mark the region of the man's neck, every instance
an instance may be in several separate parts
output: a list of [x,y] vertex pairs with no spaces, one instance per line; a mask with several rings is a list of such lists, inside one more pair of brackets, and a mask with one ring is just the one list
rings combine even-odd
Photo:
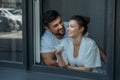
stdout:
[[65,36],[56,36],[56,38],[61,39],[65,38],[63,37]]

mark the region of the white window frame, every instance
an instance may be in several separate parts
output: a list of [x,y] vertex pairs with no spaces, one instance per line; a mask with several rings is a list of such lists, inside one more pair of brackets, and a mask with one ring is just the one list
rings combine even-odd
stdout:
[[34,30],[34,34],[33,32],[34,36],[34,39],[33,37],[34,41],[34,63],[40,63],[40,12],[39,8],[40,4],[39,6],[39,0],[34,0],[33,3],[34,8],[33,11],[34,9],[33,14],[33,18],[34,22],[33,20],[34,24],[33,22],[34,26],[33,28]]

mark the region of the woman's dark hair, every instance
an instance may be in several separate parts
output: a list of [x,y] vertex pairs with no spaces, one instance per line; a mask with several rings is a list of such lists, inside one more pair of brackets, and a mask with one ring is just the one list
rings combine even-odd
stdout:
[[90,19],[89,17],[84,17],[79,15],[75,15],[71,17],[70,20],[76,20],[78,24],[78,26],[79,24],[81,28],[81,26],[84,27],[84,30],[82,34],[84,35],[87,31],[88,29],[88,25],[87,27],[88,23],[89,25]]
[[49,26],[49,23],[56,19],[58,16],[62,16],[55,10],[49,10],[44,13],[43,14],[43,20],[42,18],[43,22],[43,26]]

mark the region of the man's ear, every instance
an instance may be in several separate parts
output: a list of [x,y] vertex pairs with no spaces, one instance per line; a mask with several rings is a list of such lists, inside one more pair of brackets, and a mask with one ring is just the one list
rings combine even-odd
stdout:
[[43,27],[47,30],[49,28],[46,26]]
[[44,28],[49,31],[50,31],[50,28],[46,26]]

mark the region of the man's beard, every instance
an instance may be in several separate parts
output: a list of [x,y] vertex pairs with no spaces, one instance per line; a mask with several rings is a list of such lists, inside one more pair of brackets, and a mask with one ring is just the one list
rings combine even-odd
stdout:
[[62,34],[58,33],[54,35],[59,36],[64,36],[65,34],[66,33]]
[[[63,34],[59,33],[53,33],[54,35],[59,36],[64,36],[65,34],[65,28],[62,29],[64,29],[64,33]],[[59,32],[59,31],[60,30],[56,31]]]
[[64,36],[65,35],[65,31],[63,34],[59,33],[53,33],[54,35],[59,36]]

